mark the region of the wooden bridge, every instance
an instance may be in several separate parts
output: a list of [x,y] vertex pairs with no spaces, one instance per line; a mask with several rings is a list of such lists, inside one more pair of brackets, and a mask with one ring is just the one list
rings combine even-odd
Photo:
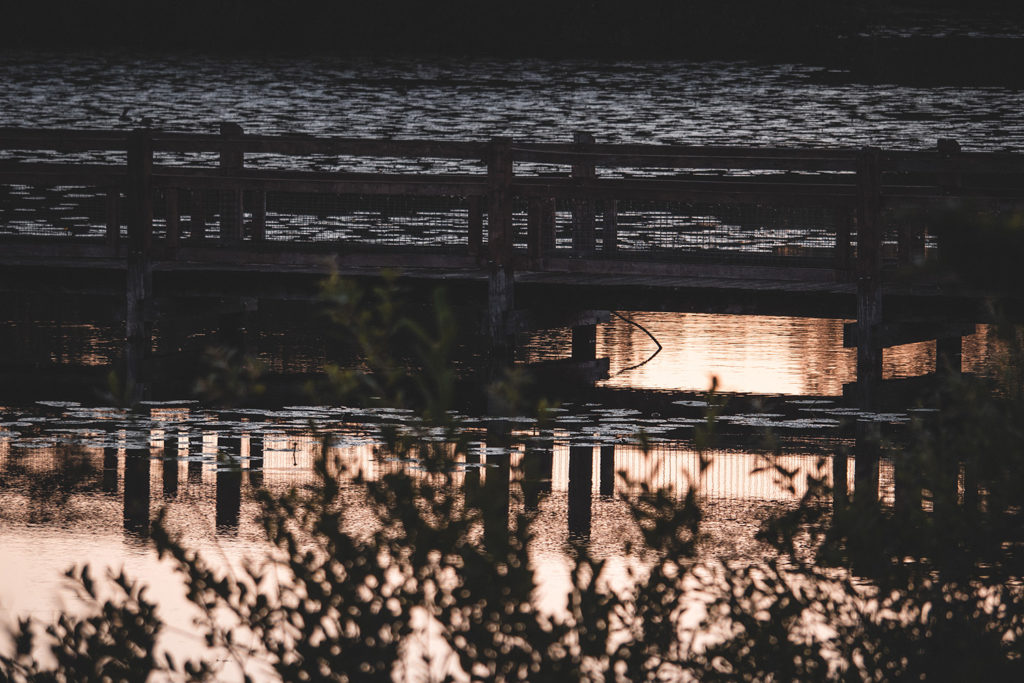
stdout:
[[[929,151],[885,151],[877,149],[798,149],[601,144],[581,132],[571,144],[531,143],[504,138],[473,142],[250,135],[234,124],[223,124],[219,135],[182,134],[146,129],[115,131],[0,129],[0,290],[45,287],[64,292],[112,287],[124,293],[125,366],[136,369],[150,347],[150,324],[174,297],[288,298],[314,295],[313,280],[333,271],[352,275],[394,269],[406,278],[455,282],[486,290],[486,326],[494,345],[501,347],[515,332],[540,324],[572,325],[584,357],[600,311],[614,308],[746,311],[857,318],[846,343],[857,347],[860,402],[868,405],[881,370],[881,347],[939,337],[942,352],[958,358],[959,338],[973,321],[971,294],[940,279],[893,277],[903,267],[921,265],[939,249],[927,223],[928,211],[958,201],[992,210],[1015,210],[1024,199],[1024,154],[963,152],[948,139]],[[944,312],[944,320],[898,320],[932,302]],[[964,320],[950,320],[948,309],[961,302]]]

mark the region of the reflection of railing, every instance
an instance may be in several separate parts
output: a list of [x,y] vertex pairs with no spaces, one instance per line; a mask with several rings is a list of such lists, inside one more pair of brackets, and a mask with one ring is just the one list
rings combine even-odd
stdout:
[[[823,268],[841,274],[876,269],[888,254],[907,262],[923,258],[925,224],[905,221],[885,228],[883,210],[957,196],[997,203],[1023,198],[1024,157],[1015,154],[963,153],[948,141],[930,152],[884,152],[873,149],[795,149],[599,144],[583,133],[571,144],[524,143],[498,137],[489,142],[407,141],[245,135],[238,126],[224,124],[221,135],[199,135],[140,130],[129,132],[0,129],[0,149],[27,152],[51,151],[44,161],[0,161],[0,229],[19,239],[74,236],[82,254],[119,255],[126,238],[131,250],[157,260],[210,258],[210,253],[182,253],[182,249],[212,245],[279,251],[313,249],[320,243],[353,258],[372,253],[405,254],[411,264],[423,251],[449,257],[429,261],[446,267],[491,263],[518,269],[671,274],[679,264],[784,266],[798,279],[801,267]],[[298,158],[315,158],[319,166],[339,169],[355,158],[380,158],[379,173],[295,170]],[[437,160],[448,160],[460,172],[436,172]],[[102,230],[105,240],[90,239]]]

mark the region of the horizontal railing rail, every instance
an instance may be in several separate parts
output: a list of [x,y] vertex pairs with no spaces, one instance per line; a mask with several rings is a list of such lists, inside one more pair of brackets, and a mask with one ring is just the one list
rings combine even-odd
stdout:
[[[86,234],[99,221],[109,246],[117,249],[125,236],[133,250],[148,250],[156,239],[172,248],[214,240],[228,246],[273,238],[279,249],[290,239],[346,242],[349,253],[359,245],[397,250],[456,249],[487,263],[542,269],[564,266],[567,260],[714,259],[805,267],[813,261],[846,277],[879,269],[885,250],[881,211],[886,208],[960,199],[1017,203],[1024,201],[1024,154],[964,152],[952,141],[941,141],[935,150],[819,149],[597,143],[583,133],[573,143],[535,143],[496,138],[489,141],[385,140],[297,135],[252,135],[225,123],[220,135],[167,132],[147,129],[116,131],[0,128],[0,151],[51,152],[38,160],[8,153],[0,162],[0,218],[0,226],[30,224],[26,217],[53,198],[29,195],[28,187],[70,188],[64,213],[55,213],[42,237]],[[406,160],[447,159],[466,164],[414,172],[352,172],[336,159],[339,170],[310,170],[246,165],[246,155],[357,157]],[[900,258],[923,245],[919,227],[898,232]],[[167,162],[166,154],[216,154],[216,166]],[[54,158],[85,152],[124,153],[126,161],[99,162],[93,157]],[[821,210],[826,218],[797,219],[782,210]],[[632,173],[633,169],[658,169],[658,173]]]

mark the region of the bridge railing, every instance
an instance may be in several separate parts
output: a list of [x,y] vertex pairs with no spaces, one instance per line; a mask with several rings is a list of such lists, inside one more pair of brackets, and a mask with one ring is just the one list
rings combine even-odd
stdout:
[[226,246],[238,253],[310,249],[355,255],[372,252],[445,254],[453,265],[473,266],[489,262],[539,270],[628,270],[640,262],[645,272],[675,272],[682,264],[708,267],[777,266],[817,273],[816,277],[844,277],[888,263],[922,260],[929,239],[920,208],[958,198],[999,206],[1019,205],[1024,193],[1024,155],[962,152],[950,140],[924,152],[601,144],[580,133],[572,144],[528,143],[499,137],[487,142],[352,139],[333,137],[249,135],[233,124],[223,124],[220,136],[150,131],[0,130],[0,234],[13,240],[59,240],[63,244],[102,245],[110,256],[141,249],[155,259],[172,259],[202,247],[221,247],[211,258],[224,258]]

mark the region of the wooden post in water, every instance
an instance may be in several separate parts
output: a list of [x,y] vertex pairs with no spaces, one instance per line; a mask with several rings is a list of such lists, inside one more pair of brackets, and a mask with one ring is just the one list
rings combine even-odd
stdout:
[[123,521],[124,529],[131,534],[146,537],[150,530],[150,509],[151,487],[150,482],[151,456],[148,448],[127,448],[125,458],[123,502]]
[[236,436],[219,436],[218,463],[216,478],[216,526],[218,531],[227,530],[237,530],[240,518],[241,490],[242,475],[240,457],[240,438]]
[[[102,490],[107,493],[116,493],[118,489],[118,483],[119,471],[118,473],[119,449],[115,446],[108,446],[103,448],[104,454],[103,469]],[[112,438],[112,434],[108,433],[107,436],[108,440]]]
[[570,446],[568,482],[568,527],[570,539],[589,539],[591,531],[592,515],[591,506],[592,502],[593,462],[593,446]]
[[178,455],[179,441],[177,433],[173,432],[171,426],[164,431],[162,462],[162,477],[164,498],[173,499],[177,497],[178,489]]
[[834,509],[842,509],[848,504],[848,456],[845,448],[840,448],[834,453],[832,461],[832,475],[833,505]]
[[247,471],[249,484],[252,488],[257,489],[262,487],[263,481],[264,453],[264,444],[263,435],[256,433],[250,433],[249,438],[249,458]]
[[512,259],[514,246],[512,194],[513,163],[511,151],[512,138],[502,137],[491,140],[488,169],[489,202],[488,207],[488,251],[490,266],[488,293],[488,328],[493,350],[507,349],[509,332],[508,318],[514,307],[514,276]]
[[[593,254],[595,250],[595,202],[591,197],[573,199],[573,250],[576,256],[587,256]],[[593,164],[582,162],[572,166],[572,178],[585,182],[595,177],[595,168]],[[593,144],[595,140],[592,134],[579,131],[574,134],[574,143],[578,145]]]
[[522,476],[521,483],[525,508],[529,511],[536,511],[539,507],[541,496],[551,491],[551,485],[553,461],[553,433],[549,430],[543,430],[533,440],[529,442],[522,460]]
[[[238,189],[226,189],[221,191],[220,198],[220,238],[222,243],[232,245],[238,244],[242,238],[243,207],[242,202],[242,191]],[[241,151],[229,148],[221,150],[219,162],[219,167],[226,176],[242,169],[245,157]],[[223,140],[227,141],[240,140],[244,134],[243,129],[237,124],[224,122],[220,126],[220,133]]]
[[600,495],[604,497],[610,497],[614,496],[615,484],[615,472],[614,461],[615,445],[602,445],[600,448],[600,461],[599,466],[600,470],[599,487]]
[[129,251],[127,263],[125,320],[126,324],[124,361],[125,369],[125,385],[134,401],[141,399],[144,393],[143,364],[149,350],[150,342],[149,326],[146,321],[146,309],[152,286],[150,259],[152,240],[153,211],[152,202],[152,142],[149,130],[134,130],[129,137],[128,162],[128,233]]
[[204,440],[203,432],[194,426],[190,428],[188,435],[188,444],[189,458],[187,468],[187,480],[190,485],[200,485],[202,482],[203,462]]

